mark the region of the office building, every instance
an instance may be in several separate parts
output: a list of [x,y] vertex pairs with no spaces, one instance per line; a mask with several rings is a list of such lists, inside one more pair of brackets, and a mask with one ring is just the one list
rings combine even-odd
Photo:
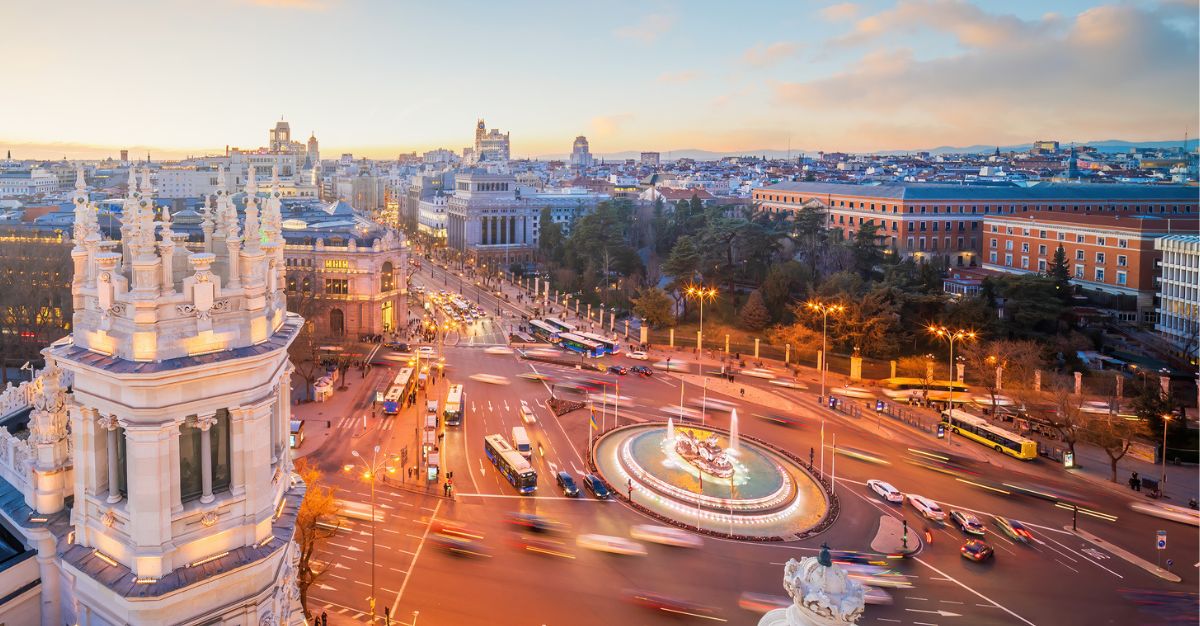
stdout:
[[585,136],[578,136],[574,141],[572,150],[569,161],[571,167],[579,169],[585,169],[593,165],[593,158],[589,150],[589,143]]
[[1200,335],[1200,237],[1193,226],[1191,234],[1173,234],[1157,238],[1154,242],[1155,250],[1161,254],[1159,270],[1159,298],[1155,330],[1172,344],[1179,354],[1189,358],[1191,363],[1195,366]]
[[515,177],[509,175],[470,171],[458,175],[455,179],[454,195],[449,198],[447,208],[447,239],[449,247],[461,254],[467,263],[507,271],[512,263],[531,263],[536,249],[535,229],[537,213],[530,204],[517,198]]

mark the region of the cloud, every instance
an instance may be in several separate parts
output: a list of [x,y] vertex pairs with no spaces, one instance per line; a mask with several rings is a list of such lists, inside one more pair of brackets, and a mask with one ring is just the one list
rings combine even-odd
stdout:
[[1024,20],[1012,15],[997,15],[988,13],[979,7],[964,0],[901,0],[893,8],[862,18],[856,22],[851,32],[832,41],[837,46],[858,46],[873,42],[892,34],[911,35],[923,29],[949,33],[955,36],[959,44],[969,48],[1002,47],[1019,43],[1031,37],[1037,37],[1061,26],[1062,20],[1057,14],[1049,13],[1036,20]]
[[590,120],[591,134],[598,137],[611,137],[620,132],[622,126],[633,119],[632,115],[628,113],[613,114],[615,115],[598,116],[594,117]]
[[689,70],[675,72],[664,72],[657,77],[657,82],[667,84],[685,84],[699,78],[701,73]]
[[799,43],[781,41],[769,44],[758,44],[744,52],[742,58],[743,63],[755,67],[768,67],[795,55],[799,49]]
[[323,11],[328,9],[338,2],[338,0],[243,0],[251,4],[263,7],[304,10],[311,11]]
[[[1025,141],[1042,136],[1087,139],[1118,137],[1145,139],[1168,138],[1199,126],[1200,88],[1196,62],[1198,50],[1196,33],[1180,31],[1154,12],[1128,3],[1090,8],[1057,28],[1046,28],[1005,15],[974,19],[973,25],[999,24],[999,32],[1022,32],[1002,45],[994,45],[996,34],[966,27],[963,18],[948,19],[937,26],[975,44],[963,51],[935,58],[918,58],[908,49],[879,48],[840,73],[810,81],[773,83],[774,102],[793,115],[822,120],[812,132],[861,138],[860,150]],[[897,9],[919,5],[955,5],[951,2],[907,2]],[[884,28],[905,28],[901,23]]]
[[819,10],[819,14],[828,21],[842,21],[851,19],[857,16],[860,10],[859,6],[852,2],[843,2],[827,6]]
[[617,28],[613,34],[620,38],[636,40],[648,44],[655,42],[658,38],[672,29],[677,21],[675,16],[663,14],[648,14],[635,23]]

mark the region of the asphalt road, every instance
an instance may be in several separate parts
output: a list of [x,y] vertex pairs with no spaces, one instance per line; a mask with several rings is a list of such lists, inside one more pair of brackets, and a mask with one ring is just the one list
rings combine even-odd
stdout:
[[[779,412],[738,398],[709,395],[738,406],[741,432],[786,448],[803,457],[820,444],[823,416],[827,469],[835,470],[842,511],[833,526],[816,538],[788,544],[749,544],[705,536],[703,547],[695,550],[648,545],[648,556],[616,556],[577,548],[574,537],[585,532],[628,537],[630,526],[649,521],[617,501],[563,498],[552,480],[554,471],[580,472],[587,442],[586,411],[555,417],[544,407],[550,388],[515,376],[535,369],[559,380],[587,377],[615,381],[619,378],[485,353],[482,345],[502,342],[503,323],[477,327],[477,343],[445,347],[448,380],[465,384],[466,412],[463,426],[447,429],[442,447],[444,469],[454,471],[455,498],[451,500],[396,487],[396,473],[386,486],[377,482],[376,502],[386,518],[375,526],[375,593],[380,621],[385,605],[400,624],[643,624],[678,623],[680,616],[648,611],[624,601],[629,589],[660,593],[710,607],[727,623],[753,624],[758,616],[737,606],[742,591],[782,595],[782,565],[789,559],[815,554],[823,542],[835,549],[868,550],[882,515],[906,519],[915,534],[928,525],[912,507],[885,504],[864,487],[866,479],[884,478],[901,490],[936,499],[944,508],[974,511],[988,526],[987,541],[997,550],[994,561],[977,565],[958,556],[963,537],[953,526],[929,524],[933,542],[896,568],[911,588],[890,590],[894,604],[868,607],[863,624],[1166,624],[1174,616],[1195,624],[1197,572],[1192,563],[1200,546],[1195,528],[1131,512],[1128,497],[1067,477],[1044,461],[1024,463],[994,455],[989,463],[964,461],[958,474],[945,474],[909,463],[908,447],[946,451],[946,444],[873,419],[855,419],[817,407],[811,393],[771,389],[802,405],[797,426],[784,426],[755,416]],[[371,524],[352,520],[319,556],[330,568],[310,594],[312,608],[326,610],[332,623],[369,622]],[[367,430],[349,419],[318,453],[346,500],[370,502],[369,486],[355,474],[338,471],[343,463],[352,463],[351,448],[364,453],[378,443],[385,455],[415,447],[414,408],[393,420],[369,419]],[[1153,562],[1155,530],[1169,531],[1169,550],[1183,583],[1169,583],[1067,532],[1072,514],[1044,500],[980,488],[985,483],[1023,483],[1074,498],[1092,509],[1117,516],[1116,522],[1080,515],[1079,526]],[[546,455],[533,455],[540,485],[535,496],[520,497],[486,460],[482,438],[523,424],[517,410],[523,400],[533,408],[539,423],[528,427],[535,446],[541,442]],[[620,410],[620,422],[666,420],[659,407],[680,402],[680,379],[656,371],[652,378],[620,377],[620,394],[633,404]],[[512,545],[521,535],[505,518],[514,512],[537,513],[566,525],[556,556]],[[442,520],[456,521],[480,537],[473,545],[479,556],[467,557],[440,552],[432,538]],[[1015,544],[993,530],[991,514],[1017,518],[1032,526],[1036,540],[1029,545]],[[486,384],[469,378],[479,373],[503,376],[509,385]],[[840,449],[851,448],[873,462],[838,454],[834,468],[833,437]],[[708,411],[715,424],[728,427],[728,413]],[[515,313],[520,310],[493,296],[490,304]],[[429,391],[430,397],[444,398],[444,379]],[[691,384],[683,390],[686,400],[701,396]],[[488,302],[488,292],[467,293]]]

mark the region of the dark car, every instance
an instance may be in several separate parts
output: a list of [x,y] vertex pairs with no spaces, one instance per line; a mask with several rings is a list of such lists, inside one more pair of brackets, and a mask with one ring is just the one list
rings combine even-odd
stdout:
[[384,344],[384,347],[394,351],[398,351],[405,352],[409,350],[408,344],[404,342],[388,342]]
[[975,539],[970,539],[964,543],[960,550],[960,552],[963,557],[976,562],[982,562],[993,557],[993,549],[985,542]]
[[652,376],[653,372],[649,367],[642,365],[638,365],[630,368],[629,371],[644,377],[648,377]]
[[628,373],[628,369],[623,366],[617,365],[611,365],[606,368],[608,373],[620,375],[624,376]]
[[560,471],[556,475],[556,482],[565,495],[569,497],[578,497],[580,494],[579,490],[573,477],[568,472]]
[[611,493],[603,481],[595,475],[590,473],[582,475],[582,481],[585,487],[592,495],[598,499],[608,499],[611,495]]

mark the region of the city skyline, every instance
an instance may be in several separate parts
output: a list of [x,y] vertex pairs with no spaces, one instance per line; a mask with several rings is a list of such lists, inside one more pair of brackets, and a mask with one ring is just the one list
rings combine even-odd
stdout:
[[[128,4],[117,10],[80,3],[67,8],[53,35],[43,27],[16,29],[11,42],[39,60],[12,68],[11,84],[23,85],[0,109],[0,145],[16,158],[103,158],[129,148],[131,155],[165,158],[221,153],[227,144],[247,149],[263,145],[263,119],[288,119],[299,138],[315,131],[326,153],[385,158],[442,147],[462,151],[477,117],[513,135],[513,157],[566,155],[575,136],[586,135],[596,155],[627,151],[696,149],[737,154],[769,150],[909,151],[944,146],[1021,144],[1037,139],[1163,141],[1196,135],[1200,108],[1195,9],[1188,2],[1058,2],[1055,14],[1032,2],[1006,3],[1003,8],[954,0],[763,5],[749,17],[733,7],[662,2],[645,9],[629,3],[592,15],[579,8],[525,3],[500,8],[479,4],[437,9],[416,5],[397,7],[347,0],[228,0],[196,14],[183,4]],[[37,23],[33,6],[5,6],[0,13],[8,23]],[[538,46],[509,46],[503,41],[526,36],[541,38]],[[85,95],[98,90],[111,92],[103,99]]]

